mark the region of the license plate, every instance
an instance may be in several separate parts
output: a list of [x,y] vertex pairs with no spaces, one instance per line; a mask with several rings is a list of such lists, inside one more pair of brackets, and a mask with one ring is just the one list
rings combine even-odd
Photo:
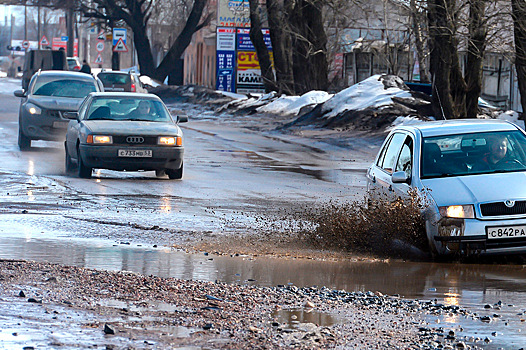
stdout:
[[53,128],[58,128],[62,129],[67,128],[69,122],[63,121],[65,122],[61,121],[57,121],[53,122]]
[[152,151],[150,150],[118,150],[118,156],[121,157],[152,157]]
[[526,237],[526,225],[521,225],[517,226],[511,226],[487,227],[487,235],[488,239],[504,239],[522,237]]

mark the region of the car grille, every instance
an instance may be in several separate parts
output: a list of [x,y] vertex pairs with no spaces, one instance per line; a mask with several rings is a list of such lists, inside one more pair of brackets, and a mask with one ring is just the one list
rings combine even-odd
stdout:
[[517,215],[526,214],[526,201],[516,201],[514,206],[510,207],[506,206],[504,202],[500,202],[486,203],[480,205],[481,213],[484,216],[496,216]]
[[130,145],[156,145],[157,143],[157,137],[155,136],[140,136],[131,135],[127,136],[113,136],[113,144]]

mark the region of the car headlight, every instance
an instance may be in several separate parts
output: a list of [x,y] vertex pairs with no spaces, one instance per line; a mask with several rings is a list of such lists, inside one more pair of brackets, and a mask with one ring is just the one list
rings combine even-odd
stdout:
[[31,115],[40,115],[42,112],[41,108],[31,103],[27,103],[26,106],[26,108]]
[[158,143],[159,145],[176,146],[182,146],[182,137],[166,136],[162,136],[158,137]]
[[113,143],[112,136],[104,135],[88,135],[87,138],[86,142],[88,143],[95,144],[111,144]]
[[453,205],[451,206],[445,206],[439,207],[440,214],[442,217],[457,218],[474,218],[474,209],[473,205]]

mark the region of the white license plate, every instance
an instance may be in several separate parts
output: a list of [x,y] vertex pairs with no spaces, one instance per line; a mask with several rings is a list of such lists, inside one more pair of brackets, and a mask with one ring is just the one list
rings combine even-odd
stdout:
[[526,225],[521,225],[519,226],[511,226],[487,227],[487,235],[488,239],[497,239],[518,238],[522,237],[526,238]]
[[63,121],[65,122],[60,121],[57,121],[53,122],[53,128],[59,128],[63,129],[67,128],[69,122]]
[[118,156],[121,157],[152,157],[152,151],[150,150],[118,150]]

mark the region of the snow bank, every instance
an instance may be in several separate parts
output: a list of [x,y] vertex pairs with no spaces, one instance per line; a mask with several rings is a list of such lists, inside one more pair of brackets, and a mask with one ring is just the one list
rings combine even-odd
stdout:
[[518,112],[510,110],[497,115],[497,119],[509,121],[517,125],[524,130],[525,128],[525,123],[523,120],[519,120],[519,116]]
[[258,112],[262,112],[278,114],[296,115],[301,109],[305,106],[322,103],[326,101],[333,96],[324,91],[314,91],[316,90],[305,93],[305,94],[301,96],[282,96],[268,104],[257,109]]
[[361,82],[351,86],[336,94],[324,104],[323,109],[328,119],[348,110],[362,110],[369,107],[382,107],[393,103],[392,97],[409,98],[413,96],[410,93],[399,88],[393,87],[386,89],[380,79],[381,75],[374,75]]

